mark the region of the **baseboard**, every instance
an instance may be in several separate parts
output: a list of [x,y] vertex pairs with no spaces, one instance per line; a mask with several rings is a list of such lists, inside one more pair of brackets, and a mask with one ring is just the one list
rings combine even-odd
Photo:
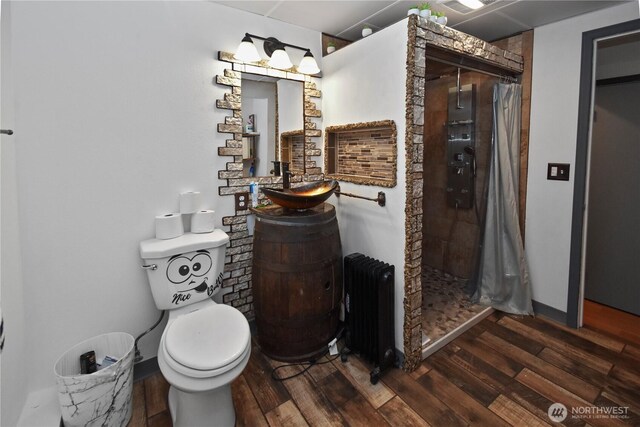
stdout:
[[159,366],[157,360],[157,356],[149,359],[145,360],[134,365],[134,382],[144,379],[158,372],[159,372]]
[[532,303],[535,315],[537,316],[539,315],[550,319],[563,324],[567,326],[567,313],[534,300],[533,299]]
[[396,348],[395,347],[396,361],[395,367],[398,368],[402,368],[404,363],[404,353],[398,349]]

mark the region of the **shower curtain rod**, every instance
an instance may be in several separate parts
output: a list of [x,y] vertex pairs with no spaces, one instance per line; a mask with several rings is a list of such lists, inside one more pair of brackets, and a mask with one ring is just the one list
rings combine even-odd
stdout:
[[481,73],[487,75],[493,76],[502,79],[504,79],[513,83],[517,82],[517,78],[509,75],[503,74],[505,75],[490,72],[466,65],[456,63],[452,61],[449,61],[429,55],[425,55],[427,59],[431,59],[435,61],[443,63],[468,70]]

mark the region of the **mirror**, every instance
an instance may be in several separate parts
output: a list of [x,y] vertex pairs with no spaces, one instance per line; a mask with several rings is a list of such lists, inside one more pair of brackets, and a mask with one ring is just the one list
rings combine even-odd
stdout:
[[274,166],[273,161],[289,161],[292,172],[301,174],[304,167],[303,102],[304,82],[246,73],[242,73],[241,88],[242,127],[243,177],[274,176]]

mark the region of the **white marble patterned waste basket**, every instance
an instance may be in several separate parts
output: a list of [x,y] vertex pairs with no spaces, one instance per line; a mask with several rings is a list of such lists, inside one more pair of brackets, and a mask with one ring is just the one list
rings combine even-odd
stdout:
[[[61,413],[65,427],[80,426],[126,426],[131,417],[132,409],[133,361],[134,338],[128,333],[108,333],[91,338],[76,345],[63,354],[56,363],[54,369],[57,379],[58,390]],[[95,351],[97,361],[108,355],[119,360],[114,364],[91,374],[80,375],[80,355],[91,350]]]

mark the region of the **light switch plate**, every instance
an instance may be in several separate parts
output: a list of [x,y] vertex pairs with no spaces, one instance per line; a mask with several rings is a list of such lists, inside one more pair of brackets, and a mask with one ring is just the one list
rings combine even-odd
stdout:
[[569,179],[570,168],[570,164],[558,163],[549,163],[547,171],[547,180],[555,180],[568,181]]

